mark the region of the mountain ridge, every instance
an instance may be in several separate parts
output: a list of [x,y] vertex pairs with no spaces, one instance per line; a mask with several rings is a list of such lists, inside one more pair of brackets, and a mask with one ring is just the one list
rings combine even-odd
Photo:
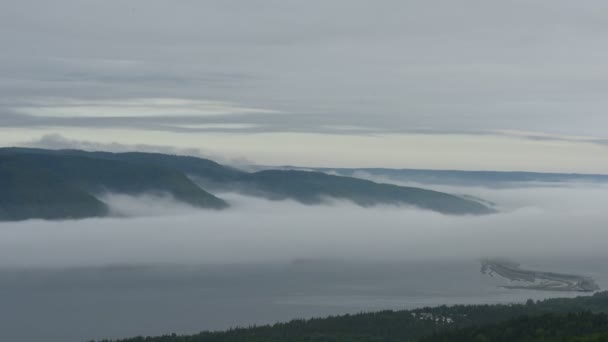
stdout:
[[[31,201],[38,203],[64,203],[66,207],[59,211],[68,211],[69,203],[77,203],[80,196],[89,206],[72,214],[62,214],[66,218],[78,218],[103,216],[107,214],[107,207],[91,199],[87,202],[83,198],[105,192],[113,192],[134,195],[155,191],[167,192],[177,200],[199,208],[223,209],[229,206],[227,202],[206,191],[233,191],[274,200],[293,199],[304,204],[319,204],[327,197],[348,200],[365,207],[381,204],[406,205],[452,215],[495,213],[494,209],[476,201],[450,194],[421,188],[399,186],[350,177],[330,175],[325,173],[284,170],[266,170],[254,172],[247,172],[202,158],[155,153],[133,152],[116,153],[108,152],[93,152],[77,150],[53,150],[13,147],[0,149],[0,175],[9,181],[9,165],[11,174],[15,175],[21,172],[42,179],[48,179],[48,186],[40,182],[38,196],[29,197]],[[21,183],[12,185],[15,191],[0,196],[0,219],[21,218],[62,218],[60,214],[26,215],[27,212],[36,212],[31,208],[27,208],[27,202],[15,202],[16,193],[29,187],[27,180],[21,179]],[[60,201],[56,193],[62,186],[72,190],[71,199]],[[17,210],[20,203],[25,209],[22,214],[12,215],[6,211]]]

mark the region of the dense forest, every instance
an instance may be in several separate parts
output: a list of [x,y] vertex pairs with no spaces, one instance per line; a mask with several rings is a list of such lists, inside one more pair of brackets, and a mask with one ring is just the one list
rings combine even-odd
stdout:
[[[469,305],[445,306],[399,311],[387,311],[338,316],[319,319],[299,320],[271,325],[232,329],[221,332],[204,332],[188,336],[170,335],[158,337],[138,337],[111,342],[217,342],[240,341],[335,341],[355,342],[360,341],[508,341],[562,341],[562,337],[569,339],[563,341],[599,341],[608,334],[608,318],[603,313],[608,313],[608,291],[589,296],[570,299],[552,299],[536,302],[530,300],[524,304],[500,305]],[[512,339],[500,340],[494,337],[508,331]],[[559,331],[552,328],[559,326]]]
[[451,332],[441,333],[431,337],[422,339],[421,342],[483,342],[487,341],[498,342],[526,341],[533,342],[549,341],[574,342],[608,341],[608,316],[604,313],[596,314],[589,312],[557,314],[547,314],[540,316],[524,316],[504,322],[487,326],[467,328]]

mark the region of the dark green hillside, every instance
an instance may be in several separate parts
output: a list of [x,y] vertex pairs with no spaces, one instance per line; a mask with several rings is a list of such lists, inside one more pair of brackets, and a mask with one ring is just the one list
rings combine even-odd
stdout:
[[121,153],[101,152],[92,152],[77,150],[52,150],[25,148],[0,148],[0,155],[5,154],[22,154],[26,153],[35,154],[58,155],[65,155],[86,157],[98,159],[103,159],[150,165],[178,171],[186,175],[192,175],[201,178],[205,181],[211,183],[224,183],[236,180],[246,172],[244,172],[231,167],[225,166],[207,159],[189,156],[183,156],[154,153],[132,152]]
[[480,202],[440,192],[411,187],[382,184],[350,177],[333,176],[318,172],[274,170],[249,173],[219,164],[210,160],[193,157],[138,152],[126,153],[92,152],[73,150],[52,150],[17,148],[0,148],[0,156],[20,158],[29,163],[31,167],[47,170],[53,178],[75,184],[80,188],[92,192],[109,191],[134,194],[152,190],[166,191],[172,194],[178,199],[197,206],[219,208],[226,204],[192,184],[191,178],[204,188],[227,191],[234,191],[272,199],[293,199],[306,204],[319,204],[324,197],[332,197],[351,201],[362,206],[370,206],[378,204],[403,204],[447,214],[487,214],[495,211]]
[[[173,335],[158,337],[137,337],[118,341],[122,342],[236,342],[327,341],[353,342],[364,341],[406,342],[425,341],[432,342],[455,341],[563,341],[558,339],[550,339],[559,336],[587,336],[593,333],[607,333],[606,316],[595,314],[608,312],[608,293],[603,292],[592,296],[569,299],[551,299],[535,303],[531,301],[525,304],[503,305],[469,305],[445,306],[399,311],[387,311],[294,321],[265,326],[232,329],[224,332],[204,332],[194,335],[185,336]],[[544,329],[543,335],[532,335],[532,337],[545,336],[552,337],[544,340],[536,339],[518,339],[537,329]],[[512,340],[500,340],[492,338],[495,331],[511,334]],[[469,334],[476,331],[487,333],[486,339],[476,339],[477,335]],[[562,328],[555,334],[551,335],[549,329],[558,325]],[[464,339],[443,339],[443,336],[464,336]],[[571,312],[591,312],[596,313],[569,314]]]
[[132,163],[128,162],[86,157],[70,156],[20,155],[12,157],[16,160],[20,161],[24,168],[30,168],[43,170],[52,178],[67,184],[73,184],[90,192],[97,193],[105,191],[136,195],[147,192],[156,191],[165,192],[173,195],[176,199],[195,206],[204,207],[221,208],[226,205],[223,201],[201,189],[183,174],[177,171],[152,165]]
[[245,175],[240,179],[247,185],[249,190],[274,199],[281,199],[292,198],[307,204],[319,203],[323,196],[350,200],[361,206],[370,206],[378,204],[404,204],[448,214],[486,214],[494,211],[477,202],[463,199],[459,197],[445,193],[412,187],[405,187],[388,184],[383,184],[355,178],[330,175],[318,172],[279,170],[268,170]]
[[101,216],[107,213],[106,205],[96,199],[94,195],[107,192],[135,195],[153,192],[170,193],[175,199],[197,207],[220,209],[228,206],[224,201],[204,191],[183,174],[177,171],[152,165],[147,165],[114,160],[100,159],[79,156],[26,153],[0,155],[0,166],[2,191],[0,195],[0,218],[7,220],[15,220],[31,218],[77,218]]
[[60,182],[39,170],[24,167],[19,161],[4,158],[0,158],[0,220],[22,220],[32,218],[50,219],[81,218],[103,216],[109,211],[105,204],[85,191],[73,186]]

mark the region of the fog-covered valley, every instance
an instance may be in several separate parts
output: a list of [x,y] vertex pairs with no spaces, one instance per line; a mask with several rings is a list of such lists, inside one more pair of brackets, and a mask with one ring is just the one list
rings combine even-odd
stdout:
[[151,195],[132,197],[124,195],[107,194],[101,197],[111,208],[112,218],[57,221],[30,220],[24,222],[0,224],[0,267],[32,267],[99,266],[121,264],[201,264],[287,262],[295,259],[328,258],[355,260],[408,260],[480,258],[485,256],[550,257],[577,257],[607,255],[602,241],[608,237],[605,227],[608,220],[603,209],[608,197],[606,187],[595,184],[568,184],[563,186],[502,189],[440,187],[453,193],[472,195],[495,203],[500,213],[483,216],[451,216],[399,206],[381,205],[364,209],[346,201],[327,199],[323,205],[305,205],[290,201],[272,201],[228,193],[220,195],[232,205],[225,211],[203,210],[178,203],[169,196]]
[[[427,305],[520,302],[526,299],[577,295],[572,293],[502,289],[505,279],[491,278],[479,272],[479,258],[501,256],[548,271],[572,272],[594,277],[602,288],[608,286],[605,245],[607,217],[602,206],[608,199],[607,187],[596,184],[556,184],[541,187],[535,186],[502,189],[438,186],[438,190],[478,197],[496,204],[500,213],[480,216],[452,216],[402,206],[382,205],[364,208],[349,202],[326,198],[321,205],[306,205],[291,201],[273,201],[230,193],[218,194],[230,204],[230,209],[219,211],[190,207],[158,193],[135,197],[108,193],[99,197],[112,209],[108,218],[54,221],[34,220],[0,223],[0,273],[3,302],[11,304],[0,310],[0,318],[9,323],[0,333],[0,339],[24,338],[23,323],[36,324],[38,330],[29,332],[27,338],[34,339],[44,336],[50,341],[81,341],[86,338],[121,337],[140,334],[191,333],[204,329],[219,329],[256,323],[269,323],[297,318],[373,310],[413,308]],[[130,324],[122,325],[127,316]]]

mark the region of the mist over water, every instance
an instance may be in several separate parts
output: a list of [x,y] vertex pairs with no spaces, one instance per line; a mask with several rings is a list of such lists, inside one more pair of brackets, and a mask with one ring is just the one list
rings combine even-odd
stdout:
[[362,208],[348,202],[328,200],[325,205],[308,206],[291,201],[271,201],[228,193],[219,195],[231,203],[230,209],[222,211],[200,210],[176,202],[168,196],[152,195],[137,197],[107,194],[101,197],[110,205],[113,218],[68,221],[31,221],[0,224],[0,268],[57,267],[133,264],[206,264],[288,262],[295,259],[326,258],[352,260],[413,260],[468,259],[488,256],[547,257],[608,257],[604,242],[608,235],[608,218],[603,207],[608,200],[607,186],[570,185],[562,187],[524,188],[499,190],[479,188],[450,189],[454,193],[467,193],[496,203],[502,213],[483,216],[448,216],[406,207],[388,206]]
[[362,208],[348,202],[327,199],[323,205],[306,206],[292,201],[270,201],[231,193],[217,194],[232,204],[229,209],[221,211],[195,209],[177,202],[167,195],[151,194],[135,197],[106,193],[100,198],[110,205],[111,218],[68,221],[30,221],[0,224],[0,314],[0,340],[70,342],[141,335],[156,335],[168,333],[195,333],[199,331],[374,310],[401,309],[447,304],[510,303],[541,298],[575,296],[580,293],[515,290],[500,288],[505,280],[481,275],[478,258],[498,256],[512,258],[530,268],[592,276],[604,290],[608,285],[608,253],[605,248],[608,218],[603,207],[608,199],[608,187],[595,184],[565,184],[561,186],[494,189],[446,187],[436,189],[479,197],[497,204],[501,213],[484,216],[448,216],[407,207],[385,206]]

